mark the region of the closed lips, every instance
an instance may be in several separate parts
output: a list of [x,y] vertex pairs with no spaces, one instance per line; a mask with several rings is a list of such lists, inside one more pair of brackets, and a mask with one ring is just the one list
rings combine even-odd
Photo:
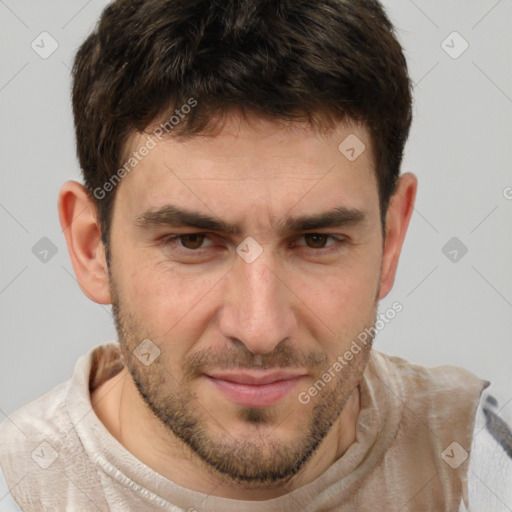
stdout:
[[305,375],[304,373],[276,372],[264,374],[232,373],[219,373],[209,374],[206,376],[216,379],[228,381],[241,384],[252,385],[261,385],[268,384],[280,381],[293,379],[301,377]]

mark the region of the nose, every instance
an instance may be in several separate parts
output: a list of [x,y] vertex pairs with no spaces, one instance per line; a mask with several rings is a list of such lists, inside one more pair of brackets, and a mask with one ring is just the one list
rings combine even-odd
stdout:
[[297,324],[293,306],[294,295],[287,286],[284,276],[280,274],[271,257],[261,256],[255,261],[248,263],[241,258],[237,258],[224,283],[223,306],[220,313],[220,328],[225,337],[238,340],[244,344],[248,350],[256,354],[271,353],[281,341],[294,335]]

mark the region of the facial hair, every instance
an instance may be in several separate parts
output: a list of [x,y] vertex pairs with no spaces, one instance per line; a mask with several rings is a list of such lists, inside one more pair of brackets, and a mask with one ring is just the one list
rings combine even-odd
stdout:
[[[183,360],[179,382],[172,374],[167,356],[172,352],[172,339],[159,340],[151,337],[150,329],[123,305],[112,278],[110,282],[113,313],[123,361],[143,400],[153,414],[164,426],[170,434],[183,442],[202,462],[208,470],[229,484],[249,489],[277,487],[290,480],[312,456],[330,430],[361,378],[369,359],[373,337],[336,376],[312,398],[310,408],[302,404],[298,412],[301,416],[295,424],[297,436],[291,441],[283,442],[276,433],[279,425],[273,408],[237,407],[237,419],[247,427],[247,435],[231,433],[200,403],[193,391],[193,385],[199,376],[213,370],[249,369],[306,368],[316,376],[313,383],[318,381],[331,363],[324,352],[311,352],[303,354],[285,340],[277,345],[271,354],[253,354],[242,344],[220,350],[208,349],[189,354]],[[133,353],[141,341],[149,338],[160,348],[160,355],[148,366],[143,365]],[[367,321],[365,327],[375,326],[377,305],[376,301]],[[352,339],[340,343],[340,347],[348,347]]]

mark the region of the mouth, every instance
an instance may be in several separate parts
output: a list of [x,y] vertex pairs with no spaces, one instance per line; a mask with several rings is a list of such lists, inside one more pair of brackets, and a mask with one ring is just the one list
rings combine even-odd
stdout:
[[220,373],[205,375],[209,382],[211,383],[227,398],[238,405],[252,407],[264,407],[276,404],[284,398],[295,387],[308,376],[304,373],[296,373],[281,371],[274,372],[254,372]]

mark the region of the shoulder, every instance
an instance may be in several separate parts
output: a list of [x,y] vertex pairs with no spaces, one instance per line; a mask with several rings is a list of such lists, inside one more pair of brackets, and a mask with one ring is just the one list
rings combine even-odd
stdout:
[[0,468],[0,510],[3,512],[22,512],[22,510],[18,505],[14,499],[11,493],[10,488],[6,480],[1,465]]
[[[43,395],[10,414],[0,425],[0,478],[6,487],[4,500],[1,501],[2,507],[7,506],[4,502],[14,501],[14,497],[19,496],[20,492],[25,492],[25,488],[30,486],[31,479],[30,475],[37,476],[36,480],[44,480],[45,476],[51,475],[51,471],[46,474],[45,470],[53,464],[58,456],[58,444],[56,440],[61,439],[71,426],[65,405],[65,398],[69,384],[69,380],[58,385]],[[6,510],[20,510],[12,507]]]
[[479,510],[508,511],[512,510],[512,384],[507,385],[494,383],[482,394],[476,413],[474,433],[472,442],[468,472],[468,494],[469,510],[478,512]]
[[79,505],[83,511],[90,510],[91,502],[86,496],[102,486],[93,461],[89,457],[75,427],[80,421],[86,421],[92,411],[89,390],[91,374],[90,370],[99,349],[94,348],[78,360],[72,377],[9,415],[0,425],[0,469],[3,473],[7,487],[14,499],[23,510],[61,510],[63,503],[72,502]]
[[33,441],[42,434],[48,437],[58,436],[68,429],[70,422],[65,402],[71,378],[68,380],[56,386],[41,396],[20,408],[8,416],[0,425],[0,457],[11,452],[17,452],[30,447]]
[[[483,390],[490,385],[489,381],[481,379],[465,368],[449,365],[444,365],[432,367],[412,362],[400,357],[388,355],[372,349],[372,361],[383,377],[392,380],[398,384],[403,399],[406,400],[414,395],[426,398],[435,398],[437,407],[442,405],[448,407],[453,413],[458,409],[457,404],[462,402],[466,396],[474,406],[473,416]],[[456,392],[457,400],[453,400]]]
[[418,440],[417,449],[421,446],[439,455],[455,441],[468,451],[472,440],[475,415],[483,390],[490,385],[489,381],[480,379],[467,369],[448,365],[431,367],[411,362],[405,359],[373,350],[369,366],[369,372],[376,376],[375,382],[389,397],[389,407],[401,410],[400,428],[410,437]]

